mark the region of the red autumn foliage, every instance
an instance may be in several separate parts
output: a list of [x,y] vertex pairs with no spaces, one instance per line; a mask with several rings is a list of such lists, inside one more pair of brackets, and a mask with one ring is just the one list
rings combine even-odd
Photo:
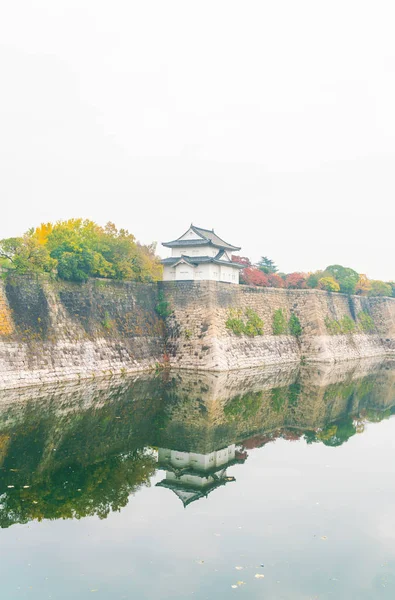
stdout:
[[267,434],[269,435],[257,435],[247,439],[242,442],[242,446],[246,449],[252,449],[261,447],[268,443],[272,442],[276,439],[273,435]]
[[247,257],[242,257],[234,255],[232,255],[231,260],[236,263],[242,265],[246,266],[244,267],[249,267],[251,266],[251,262],[249,258]]
[[279,288],[283,288],[284,286],[284,282],[280,275],[279,275],[275,273],[272,273],[267,275],[268,283],[269,287]]
[[285,286],[286,288],[295,289],[305,289],[307,286],[306,279],[307,279],[305,274],[296,272],[295,273],[291,273],[286,276],[285,282]]
[[296,441],[300,439],[303,433],[299,431],[295,430],[285,429],[281,432],[281,437],[286,440],[291,441]]
[[241,282],[247,285],[265,287],[269,286],[269,281],[268,276],[257,268],[252,266],[250,266],[243,269],[240,274]]

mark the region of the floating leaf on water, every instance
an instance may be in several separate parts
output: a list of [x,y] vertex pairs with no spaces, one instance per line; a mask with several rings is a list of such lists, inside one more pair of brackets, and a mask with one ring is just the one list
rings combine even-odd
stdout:
[[234,589],[237,589],[238,586],[234,584],[235,585],[230,586]]
[[265,576],[266,575],[257,573],[256,575],[255,573],[255,578],[259,579],[260,578],[264,578]]
[[9,485],[6,487],[10,488],[14,488],[16,486],[12,485]]
[[195,562],[198,564],[204,564],[204,560],[199,560]]
[[236,582],[238,586],[245,585],[245,582],[243,581],[238,581]]
[[24,487],[22,488],[26,489],[30,487],[29,485],[22,486]]
[[328,539],[327,536],[321,536],[321,540],[327,540]]
[[237,570],[241,570],[245,567],[240,566],[236,566],[235,569]]

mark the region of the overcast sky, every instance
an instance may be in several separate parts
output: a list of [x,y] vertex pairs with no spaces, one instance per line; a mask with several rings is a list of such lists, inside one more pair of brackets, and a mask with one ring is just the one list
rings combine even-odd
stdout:
[[351,266],[373,278],[395,279],[394,247],[395,191],[395,47],[393,2],[353,0],[172,1],[114,0],[21,0],[2,3],[0,18],[0,238],[16,235],[41,222],[83,216],[104,224],[109,220],[129,229],[141,242],[164,241],[180,236],[191,223],[214,230],[255,260],[262,254],[272,257],[283,271],[314,270],[335,262]]

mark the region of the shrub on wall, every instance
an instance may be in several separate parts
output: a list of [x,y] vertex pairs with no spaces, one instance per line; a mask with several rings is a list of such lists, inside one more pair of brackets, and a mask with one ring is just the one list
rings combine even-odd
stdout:
[[245,327],[244,323],[241,319],[233,318],[229,317],[226,322],[226,328],[230,329],[235,335],[242,335],[244,332]]
[[325,319],[325,325],[330,335],[336,335],[341,333],[341,328],[339,323],[337,320],[331,319],[327,316]]
[[159,317],[165,319],[170,316],[171,312],[172,312],[168,301],[166,301],[162,290],[159,290],[158,297],[158,302],[155,308],[155,310]]
[[282,309],[277,309],[273,315],[273,322],[272,326],[274,335],[283,335],[288,333],[287,320],[286,321],[285,311]]
[[245,334],[252,336],[259,335],[263,335],[263,329],[264,325],[263,320],[259,317],[257,313],[251,309],[247,309],[246,312],[247,321],[246,325],[246,329]]
[[363,311],[361,311],[358,315],[358,319],[359,325],[364,332],[369,333],[375,331],[375,324],[371,316],[367,313]]
[[259,335],[263,335],[264,322],[258,315],[256,312],[251,309],[247,309],[244,314],[240,309],[231,309],[228,318],[225,324],[227,329],[230,329],[234,334],[239,336],[244,334],[253,337]]
[[340,324],[341,328],[343,334],[347,334],[352,333],[354,332],[356,328],[356,324],[355,323],[351,318],[346,315],[340,320]]
[[296,337],[300,337],[302,333],[302,327],[299,318],[293,313],[292,313],[288,323],[289,330],[290,334]]
[[356,324],[349,316],[345,315],[339,320],[331,319],[328,317],[325,318],[325,324],[330,335],[349,334],[355,332],[356,328]]

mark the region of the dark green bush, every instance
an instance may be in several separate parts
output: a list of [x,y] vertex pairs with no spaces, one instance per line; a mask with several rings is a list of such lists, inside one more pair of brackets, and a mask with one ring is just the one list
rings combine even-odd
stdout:
[[290,334],[296,337],[300,337],[302,333],[302,327],[299,318],[293,313],[292,313],[288,323]]

